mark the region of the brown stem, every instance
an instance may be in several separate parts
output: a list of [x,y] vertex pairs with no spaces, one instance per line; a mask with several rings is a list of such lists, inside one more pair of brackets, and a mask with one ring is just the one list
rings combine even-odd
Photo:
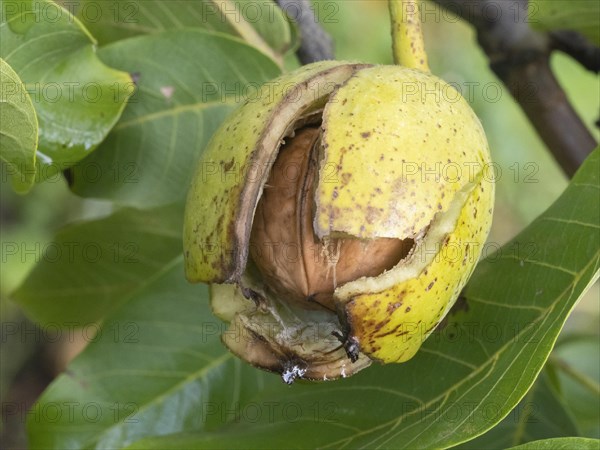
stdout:
[[582,35],[578,32],[567,30],[558,30],[550,32],[550,36],[553,48],[567,54],[580,63],[585,68],[595,73],[600,72],[600,48],[594,45]]
[[507,86],[543,140],[567,175],[572,177],[587,156],[596,146],[596,142],[570,103],[551,70],[547,57],[541,57],[527,64],[510,66],[510,68],[494,66],[494,71]]
[[524,111],[544,142],[568,176],[572,176],[588,155],[597,145],[591,133],[571,105],[564,91],[557,81],[550,67],[549,61],[551,51],[556,48],[555,42],[547,35],[532,30],[527,23],[527,0],[506,1],[490,0],[432,0],[442,7],[458,15],[475,27],[479,43],[488,56],[492,70],[503,82]]

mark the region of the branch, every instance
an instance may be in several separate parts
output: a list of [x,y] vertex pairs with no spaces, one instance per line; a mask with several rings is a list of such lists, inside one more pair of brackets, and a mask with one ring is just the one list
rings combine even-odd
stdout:
[[276,0],[281,9],[297,24],[300,32],[301,38],[300,46],[296,53],[301,63],[304,64],[325,60],[334,59],[333,47],[333,43],[332,39],[326,31],[319,24],[313,10],[309,0]]
[[549,33],[552,44],[552,48],[567,54],[580,63],[585,68],[595,73],[600,72],[600,48],[594,45],[578,32],[567,30],[557,30]]
[[[475,27],[479,43],[488,56],[491,68],[507,87],[567,175],[572,176],[588,155],[597,145],[594,138],[573,108],[550,68],[549,60],[551,51],[556,48],[556,44],[548,35],[534,31],[526,24],[527,0],[518,0],[509,2],[494,0],[432,0],[442,7],[458,15]],[[495,15],[488,12],[496,11]]]

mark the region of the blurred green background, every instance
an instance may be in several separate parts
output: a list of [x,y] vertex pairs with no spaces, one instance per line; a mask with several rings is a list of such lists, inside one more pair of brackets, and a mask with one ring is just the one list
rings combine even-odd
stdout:
[[[482,122],[488,137],[493,158],[501,168],[497,189],[496,211],[490,241],[502,244],[519,232],[554,201],[567,185],[567,180],[546,149],[525,116],[509,94],[488,68],[486,57],[477,45],[474,33],[470,26],[428,2],[423,7],[427,13],[424,17],[424,34],[432,72],[449,82],[457,83],[465,95],[471,85],[472,97],[468,99]],[[36,262],[35,252],[51,240],[55,231],[63,224],[84,218],[107,214],[111,207],[108,203],[80,199],[69,192],[65,180],[56,178],[38,185],[25,198],[13,193],[3,170],[0,210],[2,253],[0,293],[0,314],[3,322],[20,321],[23,314],[10,301],[10,292],[15,289]],[[319,0],[314,2],[320,22],[334,38],[337,58],[377,63],[391,63],[391,42],[387,4],[385,0]],[[600,90],[597,77],[564,55],[554,54],[552,64],[556,74],[576,109],[598,139],[600,134],[594,124],[598,117]],[[587,293],[569,320],[562,336],[572,333],[598,333],[600,293],[597,282]],[[0,395],[5,399],[8,387],[24,362],[34,349],[16,340],[6,339],[3,333],[0,367]],[[5,243],[14,243],[31,252],[18,252],[12,255],[5,252]],[[597,339],[592,339],[587,355],[600,353]],[[598,367],[597,359],[585,364]]]

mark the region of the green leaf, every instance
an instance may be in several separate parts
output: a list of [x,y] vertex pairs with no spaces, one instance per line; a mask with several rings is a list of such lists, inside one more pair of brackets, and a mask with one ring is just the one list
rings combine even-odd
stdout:
[[[122,118],[99,149],[72,170],[72,188],[78,195],[105,198],[133,206],[144,207],[182,201],[190,184],[198,156],[215,130],[247,92],[252,95],[260,84],[278,75],[280,71],[274,62],[252,47],[233,37],[199,30],[179,30],[133,38],[118,42],[101,49],[100,55],[107,63],[136,75],[138,88]],[[85,174],[96,167],[96,177]]]
[[600,377],[600,342],[597,335],[594,336],[583,336],[566,340],[560,343],[553,352],[549,362],[554,369],[560,381],[563,397],[573,414],[579,426],[582,436],[600,438]]
[[[271,375],[243,365],[221,346],[219,336],[222,328],[212,319],[205,286],[191,285],[183,278],[182,257],[173,262],[168,269],[138,289],[127,304],[103,324],[89,346],[45,392],[30,412],[28,427],[31,448],[119,448],[151,433],[159,434],[188,429],[216,428],[224,420],[235,420],[237,403],[250,403],[254,395],[273,382]],[[58,407],[57,421],[48,420],[49,410]]]
[[[288,388],[276,376],[264,374],[233,359],[218,342],[216,335],[224,327],[210,315],[202,288],[187,285],[182,279],[180,264],[161,279],[155,278],[105,324],[137,322],[141,335],[135,350],[122,342],[107,344],[108,337],[91,344],[46,393],[35,407],[39,412],[58,404],[60,420],[28,417],[31,447],[50,445],[62,448],[119,448],[132,444],[137,448],[400,448],[439,448],[455,445],[480,435],[502,420],[522,399],[539,373],[571,309],[598,272],[600,248],[598,198],[600,191],[600,152],[591,155],[560,199],[513,241],[479,265],[466,293],[466,299],[441,329],[432,335],[412,361],[398,365],[374,366],[346,380],[324,383],[298,383]],[[106,413],[96,422],[87,416],[69,417],[67,402],[100,405],[103,413],[117,401],[121,405],[131,402],[140,409],[134,424]],[[190,348],[204,355],[189,353]]]
[[292,46],[292,37],[285,15],[274,2],[267,0],[259,2],[248,0],[239,1],[227,0],[171,0],[167,3],[163,0],[116,0],[111,2],[105,1],[84,0],[75,4],[77,15],[98,39],[101,45],[134,36],[184,28],[197,28],[230,34],[238,37],[257,48],[281,64],[282,57]]
[[12,69],[9,64],[0,58],[0,159],[7,164],[7,173],[11,175],[12,186],[17,192],[26,193],[34,183],[35,177],[35,155],[38,137],[38,124],[36,114],[31,99],[18,75]]
[[44,179],[63,169],[72,165],[87,155],[101,142],[118,119],[133,88],[128,74],[112,69],[101,62],[96,56],[93,38],[81,23],[60,6],[48,0],[2,0],[0,23],[0,56],[8,62],[22,80],[33,101],[39,122],[39,140],[38,149],[39,179]]
[[503,449],[530,441],[549,438],[574,436],[580,434],[570,414],[566,409],[562,401],[552,387],[545,372],[542,372],[532,387],[521,401],[499,424],[483,435],[471,441],[453,448],[457,450],[480,449],[492,450],[497,449]]
[[568,437],[566,438],[561,438],[549,439],[532,442],[514,447],[508,450],[571,450],[575,449],[580,450],[598,450],[600,447],[600,441],[595,439],[582,438],[578,437]]
[[529,8],[527,21],[535,28],[542,31],[563,30],[573,30],[581,33],[597,46],[600,46],[600,28],[598,19],[600,16],[600,3],[596,1],[584,0],[529,0]]
[[121,304],[137,289],[149,283],[172,265],[181,253],[182,212],[180,207],[169,206],[150,210],[124,209],[102,219],[74,224],[60,230],[53,241],[40,246],[39,262],[13,296],[31,317],[43,324],[64,327],[85,325],[102,318],[112,309]]

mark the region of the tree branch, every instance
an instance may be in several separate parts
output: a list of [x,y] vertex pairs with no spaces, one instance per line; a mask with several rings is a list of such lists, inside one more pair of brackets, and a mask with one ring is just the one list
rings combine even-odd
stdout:
[[333,45],[332,39],[326,31],[320,26],[309,1],[310,0],[277,0],[278,5],[289,17],[297,23],[301,36],[301,41],[300,46],[296,53],[301,63],[306,64],[313,62],[332,59],[334,58]]
[[600,72],[600,48],[595,46],[582,35],[578,32],[567,30],[550,31],[550,35],[552,48],[567,54],[580,63],[585,68],[595,73]]
[[551,39],[548,35],[534,31],[527,24],[527,0],[518,0],[509,2],[494,0],[432,0],[442,7],[456,14],[472,24],[477,32],[478,41],[489,58],[491,68],[507,87],[524,111],[542,139],[550,150],[567,175],[572,176],[588,155],[597,145],[593,137],[573,108],[550,68],[549,60],[551,51],[556,49],[556,40]]

